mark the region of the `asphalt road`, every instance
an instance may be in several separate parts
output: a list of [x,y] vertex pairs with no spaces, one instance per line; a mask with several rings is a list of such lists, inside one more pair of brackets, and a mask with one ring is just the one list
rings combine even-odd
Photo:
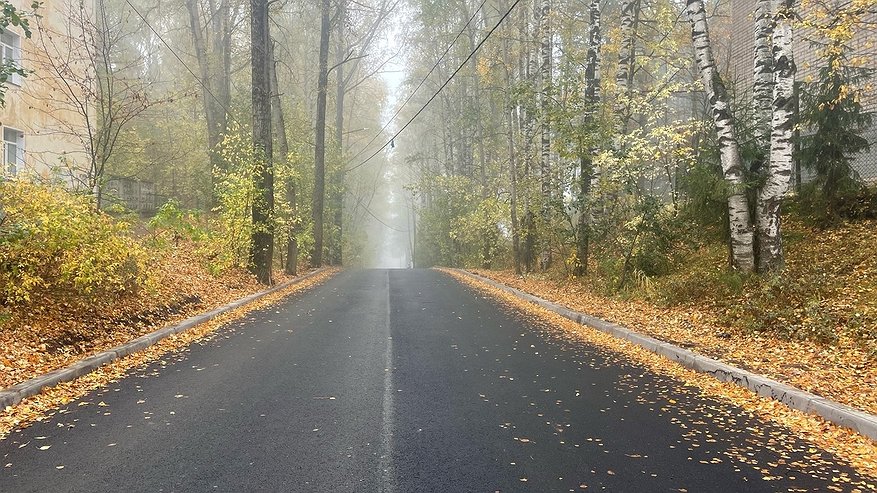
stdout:
[[116,384],[70,404],[67,409],[0,442],[0,492],[128,492],[251,491],[356,492],[667,491],[824,491],[839,479],[861,480],[856,473],[817,447],[796,438],[786,429],[753,418],[737,408],[702,396],[672,379],[652,375],[622,356],[563,339],[551,329],[512,312],[439,272],[424,270],[345,271],[318,288],[289,299],[220,330],[214,339],[136,372]]

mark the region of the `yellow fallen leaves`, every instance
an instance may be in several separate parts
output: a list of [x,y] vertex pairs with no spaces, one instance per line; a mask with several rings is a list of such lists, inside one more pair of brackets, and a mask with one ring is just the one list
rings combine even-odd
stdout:
[[581,312],[620,324],[636,331],[794,386],[866,412],[877,414],[877,364],[872,364],[869,350],[851,339],[842,337],[835,346],[826,346],[814,342],[780,339],[766,334],[747,334],[734,331],[725,326],[712,314],[699,307],[661,307],[639,300],[627,300],[599,295],[578,283],[560,282],[532,277],[523,278],[507,271],[472,270],[480,275]]
[[[680,387],[687,386],[698,388],[704,396],[742,408],[763,420],[775,422],[789,429],[797,436],[821,448],[848,463],[863,475],[875,478],[877,485],[877,443],[850,430],[838,427],[816,416],[793,410],[776,401],[760,397],[751,391],[731,383],[722,382],[709,375],[695,372],[636,345],[571,321],[556,314],[478,281],[450,270],[442,270],[460,281],[518,311],[534,316],[558,329],[570,339],[610,350],[622,354],[655,373],[670,377],[680,382]],[[504,283],[506,276],[478,271],[482,275]],[[506,283],[521,289],[520,283]],[[527,290],[538,296],[542,296],[539,291]],[[750,430],[753,434],[760,435],[760,430]],[[543,296],[552,301],[558,301],[550,297]]]
[[[62,383],[54,387],[46,389],[40,394],[29,398],[14,406],[8,406],[0,414],[0,438],[4,438],[14,429],[26,426],[35,421],[41,421],[53,415],[58,407],[81,397],[93,390],[103,387],[124,377],[129,371],[160,359],[168,353],[183,350],[192,343],[208,336],[228,323],[243,317],[251,311],[267,307],[287,297],[322,283],[337,273],[339,269],[329,269],[321,273],[266,296],[257,301],[224,314],[210,321],[169,337],[141,351],[124,357],[104,366],[73,381]],[[102,407],[107,406],[102,400],[97,406]]]
[[[150,287],[103,304],[90,303],[64,292],[42,292],[36,295],[30,305],[19,307],[8,313],[0,309],[0,388],[6,388],[29,379],[69,365],[91,355],[121,344],[168,324],[181,321],[195,314],[204,312],[264,289],[250,273],[233,267],[215,275],[208,271],[198,245],[191,242],[182,242],[174,247],[154,252],[149,264],[152,280]],[[284,276],[278,276],[277,282],[285,280]]]

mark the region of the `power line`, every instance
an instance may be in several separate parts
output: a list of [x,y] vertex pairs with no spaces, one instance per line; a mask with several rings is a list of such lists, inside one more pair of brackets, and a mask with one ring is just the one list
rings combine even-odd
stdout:
[[363,154],[374,141],[378,139],[401,112],[404,107],[408,104],[417,92],[424,84],[447,55],[481,10],[485,4],[487,0],[483,0],[475,11],[465,24],[448,45],[443,53],[406,99],[385,124],[366,145],[362,147],[360,151],[350,158],[351,162]]
[[414,115],[414,116],[384,144],[367,158],[358,164],[344,171],[347,172],[357,169],[367,163],[390,145],[429,105],[465,66],[480,49],[483,45],[505,20],[522,0],[516,0],[509,9],[500,19],[497,23],[478,44],[460,65],[452,74]]
[[386,227],[396,232],[403,233],[408,233],[409,231],[408,229],[404,230],[401,230],[388,224],[375,215],[367,206],[363,206],[364,210],[372,217],[380,223]]

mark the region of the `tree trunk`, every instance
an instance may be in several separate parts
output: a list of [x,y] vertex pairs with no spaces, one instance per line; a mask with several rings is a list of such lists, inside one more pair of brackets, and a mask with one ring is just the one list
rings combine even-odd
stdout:
[[753,272],[754,266],[753,234],[744,181],[744,172],[737,139],[734,119],[729,102],[727,91],[717,69],[711,48],[706,13],[703,0],[687,0],[687,12],[692,31],[692,40],[695,51],[695,56],[712,111],[712,115],[718,138],[720,158],[724,179],[729,186],[728,209],[730,236],[731,262],[733,267],[743,272]]
[[755,126],[754,133],[759,156],[753,166],[754,171],[760,169],[763,162],[767,156],[770,145],[770,140],[773,97],[773,57],[771,48],[773,31],[773,0],[757,0],[755,14],[755,37],[753,75],[753,97],[755,120]]
[[579,214],[576,242],[576,258],[577,262],[572,273],[578,277],[588,276],[588,266],[589,256],[591,221],[590,208],[588,204],[590,192],[591,184],[593,178],[592,163],[589,155],[580,157],[580,181]]
[[770,153],[766,176],[767,180],[759,192],[757,210],[758,242],[759,248],[758,265],[759,271],[763,273],[781,269],[784,264],[781,231],[781,207],[782,201],[789,188],[793,167],[794,142],[793,137],[795,109],[795,81],[796,67],[794,62],[792,42],[792,25],[793,19],[792,0],[784,0],[778,8],[773,36],[773,114],[771,126]]
[[[209,37],[205,37],[205,31],[201,21],[201,8],[198,0],[186,0],[196,60],[198,64],[203,106],[207,125],[208,155],[212,170],[226,170],[226,164],[218,149],[227,128],[228,120],[227,110],[230,104],[230,90],[231,52],[230,47],[232,31],[229,25],[230,8],[227,1],[223,1],[215,11],[207,12],[211,28],[208,32]],[[208,39],[212,39],[211,50],[208,54]]]
[[297,200],[296,185],[294,179],[288,178],[285,184],[286,199],[290,206],[292,218],[289,228],[286,249],[286,262],[284,266],[285,274],[294,276],[297,275],[297,271],[299,251],[297,239],[295,235],[297,232]]
[[[552,87],[552,35],[550,19],[551,13],[551,0],[541,0],[540,19],[541,48],[540,52],[541,62],[540,73],[541,81],[540,102],[542,123],[541,128],[541,165],[540,169],[542,200],[542,217],[546,226],[550,228],[552,191],[551,182],[551,143],[550,102]],[[547,242],[547,238],[543,238],[543,244],[540,256],[540,266],[542,270],[548,269],[552,262],[550,246]]]
[[317,104],[315,132],[316,136],[315,149],[315,180],[312,201],[312,212],[314,243],[314,249],[311,255],[311,267],[318,267],[322,266],[323,244],[323,224],[325,193],[325,151],[326,129],[326,112],[328,81],[328,66],[330,27],[330,0],[322,0],[321,13],[321,26]]
[[621,9],[621,43],[618,70],[616,74],[616,81],[617,93],[620,97],[616,103],[617,129],[619,136],[626,134],[628,121],[631,116],[629,112],[629,102],[635,74],[636,50],[636,39],[641,5],[640,0],[624,0]]
[[[289,147],[279,89],[279,85],[276,67],[277,61],[274,52],[276,42],[272,39],[269,45],[269,52],[270,86],[272,97],[272,133],[277,144],[279,157],[285,166],[292,166],[289,162]],[[286,256],[284,264],[284,274],[297,276],[298,247],[296,235],[297,231],[297,215],[296,192],[294,179],[288,173],[284,183],[285,197],[289,205],[289,216],[287,220],[287,233]]]
[[[589,18],[590,24],[585,74],[585,109],[582,118],[583,122],[582,131],[589,131],[593,126],[595,114],[600,97],[600,69],[601,23],[600,0],[592,0],[589,6]],[[589,204],[591,184],[594,177],[592,158],[592,149],[585,147],[582,143],[579,150],[580,157],[579,184],[579,216],[577,238],[577,262],[574,268],[574,276],[587,276],[590,243],[591,213]]]
[[346,84],[344,63],[347,49],[345,37],[346,21],[346,0],[338,0],[338,19],[337,29],[338,39],[336,53],[336,77],[337,81],[336,88],[335,113],[335,137],[337,149],[342,165],[334,175],[334,180],[332,207],[334,213],[335,237],[332,242],[333,248],[330,260],[331,265],[341,265],[343,260],[343,235],[344,159],[343,127],[344,123],[344,104],[346,92]]
[[517,206],[518,185],[517,184],[517,159],[515,147],[514,130],[514,109],[511,109],[509,115],[508,141],[509,155],[510,193],[510,206],[513,259],[515,274],[520,275],[521,273],[520,230],[519,226]]
[[273,230],[271,220],[274,206],[273,185],[272,148],[270,66],[274,63],[269,57],[268,0],[251,0],[252,107],[253,111],[253,139],[254,153],[257,163],[253,178],[255,194],[252,206],[252,218],[253,226],[251,260],[253,272],[261,283],[270,285],[273,254]]
[[505,85],[509,93],[507,97],[507,114],[508,118],[507,139],[509,158],[510,196],[510,211],[512,244],[513,262],[515,274],[521,275],[520,232],[517,207],[518,195],[517,172],[517,157],[515,139],[516,128],[519,123],[516,108],[516,103],[510,94],[512,86],[512,70],[509,52],[509,40],[507,36],[503,43],[503,56],[505,71]]

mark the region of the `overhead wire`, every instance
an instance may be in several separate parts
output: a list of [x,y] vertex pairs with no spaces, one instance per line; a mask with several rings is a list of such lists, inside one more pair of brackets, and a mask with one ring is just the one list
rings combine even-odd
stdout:
[[354,166],[345,170],[345,172],[350,172],[364,165],[393,143],[398,136],[419,116],[465,66],[484,44],[506,19],[522,0],[515,0],[508,10],[491,29],[466,58],[451,75],[414,115],[406,122],[404,126],[400,129],[385,143],[367,158],[361,162]]
[[[451,75],[415,114],[385,143],[371,155],[360,163],[344,171],[348,172],[354,170],[364,165],[375,157],[395,140],[430,104],[465,66],[522,0],[515,0],[508,10]],[[357,157],[375,141],[400,113],[439,65],[468,27],[486,3],[487,0],[483,0],[476,10],[426,75],[371,141],[358,153],[353,158]],[[140,11],[128,0],[124,0],[127,4],[156,36],[175,58],[193,77],[211,98],[230,114],[230,110],[222,102],[178,54]],[[368,207],[364,207],[365,211],[381,224],[394,231],[407,234],[408,230],[401,230],[388,224],[375,215]]]
[[[345,173],[361,167],[367,163],[393,142],[428,106],[465,66],[514,10],[521,0],[515,0],[515,1],[485,36],[474,48],[466,58],[451,75],[416,113],[406,123],[402,128],[398,131],[383,145],[367,158],[355,166],[348,169],[344,170]],[[381,220],[369,209],[376,190],[373,189],[372,195],[366,205],[362,205],[366,212],[381,223],[393,230],[400,231],[391,227]]]
[[363,206],[363,209],[373,218],[386,227],[396,232],[403,233],[409,233],[409,229],[402,230],[390,225],[381,219],[377,216],[367,207]]
[[365,153],[369,146],[377,140],[396,118],[438,67],[450,51],[484,6],[487,0],[483,0],[461,29],[447,46],[442,54],[402,104],[382,127],[360,151],[350,158],[351,162],[356,158]]

